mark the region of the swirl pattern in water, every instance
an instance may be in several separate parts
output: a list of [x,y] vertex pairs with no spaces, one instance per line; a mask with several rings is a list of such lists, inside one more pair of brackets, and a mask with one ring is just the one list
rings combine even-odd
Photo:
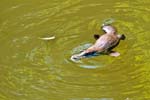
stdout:
[[[0,36],[1,38],[0,43],[1,47],[0,52],[0,99],[3,100],[150,100],[150,73],[150,68],[149,67],[150,63],[149,59],[150,53],[150,41],[149,36],[150,30],[149,26],[150,20],[149,8],[150,0],[136,0],[132,1],[112,0],[46,0],[20,0],[22,1],[14,0],[13,1],[7,0],[1,0],[0,7],[1,5],[0,14]],[[95,42],[92,34],[102,34],[100,27],[104,20],[105,20],[110,18],[115,19],[114,25],[116,26],[119,32],[126,35],[127,39],[119,44],[119,46],[115,48],[121,55],[116,58],[105,55],[93,57],[88,59],[83,59],[81,64],[70,61],[70,56],[72,55],[74,48],[78,47],[81,45]],[[48,41],[44,41],[38,38],[46,37],[50,37],[55,36],[56,38]]]

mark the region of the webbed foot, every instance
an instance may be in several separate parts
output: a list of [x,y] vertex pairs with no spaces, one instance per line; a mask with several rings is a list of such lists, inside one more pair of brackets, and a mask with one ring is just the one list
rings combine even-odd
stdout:
[[99,34],[94,34],[94,38],[97,40],[100,36]]
[[120,53],[115,51],[111,51],[109,54],[110,56],[117,57],[121,54]]

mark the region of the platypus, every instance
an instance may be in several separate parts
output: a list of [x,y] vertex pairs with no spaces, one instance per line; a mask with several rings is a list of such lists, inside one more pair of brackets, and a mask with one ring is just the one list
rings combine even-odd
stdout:
[[120,40],[125,40],[125,35],[123,34],[119,35],[121,34],[117,34],[117,31],[115,27],[111,25],[104,25],[101,27],[104,32],[104,34],[100,36],[100,35],[95,34],[94,37],[96,40],[96,42],[90,47],[78,54],[73,55],[71,58],[71,59],[75,59],[78,60],[82,58],[86,57],[86,55],[94,53],[101,53],[106,54],[111,56],[115,56],[115,57],[120,55],[120,53],[113,51],[111,50],[114,48],[119,44]]

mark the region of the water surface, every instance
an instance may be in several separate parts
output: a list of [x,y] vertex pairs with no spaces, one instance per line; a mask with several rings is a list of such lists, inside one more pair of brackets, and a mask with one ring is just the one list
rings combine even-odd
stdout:
[[[150,21],[150,13],[149,0],[133,0],[135,1],[127,0],[65,0],[20,0],[1,0],[0,7],[0,43],[1,47],[0,52],[0,100],[150,100],[150,62],[149,58],[150,54],[150,35],[149,37],[150,31],[149,25]],[[115,50],[120,52],[120,56],[116,58],[105,55],[82,60],[82,63],[75,63],[69,60],[74,48],[87,43],[95,43],[93,36],[94,33],[102,34],[100,27],[104,20],[111,18],[116,19],[113,24],[117,27],[119,33],[122,33],[126,35],[126,40],[121,42]],[[49,41],[40,40],[39,37],[48,37],[55,35],[56,39]]]

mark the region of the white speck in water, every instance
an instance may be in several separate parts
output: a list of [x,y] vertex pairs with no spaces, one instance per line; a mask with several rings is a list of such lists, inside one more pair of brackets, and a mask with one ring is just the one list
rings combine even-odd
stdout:
[[51,36],[53,37],[48,37],[40,38],[38,39],[45,40],[51,40],[55,39],[55,36]]
[[95,65],[94,65],[80,65],[80,67],[90,69],[94,69],[99,67]]

